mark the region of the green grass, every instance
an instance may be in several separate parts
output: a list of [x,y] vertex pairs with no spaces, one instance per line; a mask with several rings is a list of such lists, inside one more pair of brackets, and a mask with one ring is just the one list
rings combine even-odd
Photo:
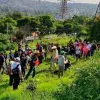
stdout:
[[[100,52],[98,52],[94,57],[90,58],[86,61],[85,60],[81,60],[75,64],[71,66],[71,69],[65,72],[63,77],[60,80],[57,75],[53,75],[49,70],[49,65],[45,62],[38,67],[37,66],[36,72],[38,73],[34,79],[31,78],[31,75],[28,80],[24,82],[19,85],[19,89],[15,91],[12,90],[12,87],[8,86],[8,76],[6,75],[1,76],[0,81],[0,100],[34,100],[34,99],[31,98],[36,98],[35,100],[40,100],[42,95],[42,99],[45,100],[64,100],[62,99],[58,99],[52,96],[52,95],[56,93],[60,93],[56,91],[58,91],[63,90],[64,86],[71,86],[76,82],[79,77],[81,71],[83,70],[83,71],[91,67],[98,68],[100,65],[99,60],[100,62]],[[27,90],[26,87],[31,83],[35,83],[36,89],[36,91],[34,92]],[[82,86],[82,84],[79,85],[81,85],[81,89],[83,89]],[[83,76],[80,78],[84,78]],[[68,100],[72,100],[71,98]],[[85,99],[81,99],[79,100],[83,100]],[[89,73],[92,71],[90,70],[89,70],[90,72]],[[94,66],[91,65],[96,65]],[[89,82],[88,84],[90,84]],[[89,98],[88,100],[90,100]],[[83,86],[84,88],[84,85]]]
[[[8,86],[9,78],[6,74],[2,75],[0,75],[0,100],[100,100],[100,53],[98,50],[93,57],[89,58],[86,60],[82,59],[77,62],[75,62],[75,59],[71,56],[67,56],[71,61],[72,64],[71,69],[64,72],[64,76],[59,79],[57,75],[54,75],[50,69],[50,62],[46,61],[44,61],[41,65],[36,68],[36,74],[35,78],[32,78],[31,74],[29,78],[30,79],[23,81],[25,82],[20,83],[19,88],[18,90],[14,91],[13,91],[12,87]],[[37,88],[32,91],[28,90],[27,87],[27,86],[31,86],[32,83],[35,88]],[[55,67],[57,68],[52,67],[52,71],[54,69],[58,69],[58,66]],[[36,40],[35,43],[37,42]],[[61,41],[60,39],[59,41]],[[65,41],[67,41],[66,39]]]

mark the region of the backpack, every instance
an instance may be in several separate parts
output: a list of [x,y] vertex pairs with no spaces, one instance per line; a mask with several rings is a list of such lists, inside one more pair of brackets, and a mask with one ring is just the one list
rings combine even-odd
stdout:
[[19,63],[16,67],[16,69],[15,67],[12,71],[13,74],[19,74],[19,67],[18,69]]

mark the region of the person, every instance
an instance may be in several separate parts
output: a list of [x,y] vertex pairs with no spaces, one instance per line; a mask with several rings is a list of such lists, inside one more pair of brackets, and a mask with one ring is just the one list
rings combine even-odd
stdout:
[[65,64],[64,62],[65,62],[64,52],[62,50],[61,53],[58,58],[58,62],[59,70],[58,76],[60,79],[60,76],[63,76],[63,72]]
[[96,49],[96,46],[93,42],[91,49],[91,55],[92,57]]
[[11,69],[13,77],[13,90],[19,89],[18,88],[18,86],[20,82],[20,78],[24,78],[22,76],[21,70],[20,59],[18,56],[16,59],[15,57],[15,61],[11,64]]
[[58,57],[58,51],[56,46],[54,46],[52,47],[51,58],[51,62],[50,69],[53,65],[56,66],[56,64]]
[[75,51],[75,46],[72,44],[70,44],[70,53],[69,51],[70,55],[73,55],[74,57]]
[[79,46],[78,44],[75,48],[75,52],[76,62],[79,58],[80,60],[81,55],[81,51],[79,47]]
[[35,52],[31,55],[31,57],[29,63],[30,67],[29,71],[26,76],[25,79],[25,80],[28,79],[28,78],[32,71],[33,71],[32,79],[34,76],[35,78],[35,61],[39,60],[38,59],[38,58]]
[[65,59],[65,63],[64,61],[65,65],[65,71],[68,69],[70,69],[71,64],[69,60],[66,58]]
[[61,48],[59,44],[58,43],[57,46],[58,53],[60,56]]
[[2,68],[4,71],[3,63],[4,65],[4,57],[2,51],[0,54],[0,73]]
[[83,50],[83,54],[82,54],[85,59],[86,59],[88,54],[89,50],[87,47],[87,44],[84,44]]
[[41,65],[43,58],[43,53],[37,50],[38,51],[35,51],[36,54]]
[[14,53],[14,58],[19,57],[18,51],[16,49]]
[[5,50],[4,52],[5,64],[7,67],[7,54]]
[[91,56],[91,52],[92,44],[93,43],[87,42],[88,54],[86,55]]
[[29,49],[28,44],[26,44],[25,47],[25,51],[28,51]]
[[52,49],[51,44],[49,42],[47,45],[47,53],[49,53]]
[[7,71],[9,76],[9,85],[12,86],[13,84],[13,75],[11,70],[11,66],[14,62],[15,59],[14,59],[10,61],[7,67]]
[[21,69],[23,77],[25,76],[25,72],[27,71],[25,71],[26,67],[27,59],[25,55],[25,53],[22,53],[20,57],[21,61]]

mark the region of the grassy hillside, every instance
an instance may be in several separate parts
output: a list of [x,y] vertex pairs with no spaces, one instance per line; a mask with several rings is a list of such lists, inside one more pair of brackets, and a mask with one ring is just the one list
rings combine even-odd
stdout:
[[72,65],[70,69],[64,72],[64,76],[59,79],[57,75],[54,75],[52,70],[57,69],[57,66],[55,69],[53,66],[51,70],[49,69],[50,65],[50,61],[48,60],[43,62],[40,66],[36,68],[36,73],[37,71],[35,78],[32,79],[32,76],[29,77],[29,79],[24,81],[25,82],[20,83],[19,88],[18,90],[13,91],[12,87],[8,86],[9,78],[6,74],[4,75],[0,75],[0,100],[100,100],[100,51],[96,51],[95,55],[92,57],[87,59],[87,60],[82,59],[76,63],[75,60],[72,56],[67,56],[71,61]]

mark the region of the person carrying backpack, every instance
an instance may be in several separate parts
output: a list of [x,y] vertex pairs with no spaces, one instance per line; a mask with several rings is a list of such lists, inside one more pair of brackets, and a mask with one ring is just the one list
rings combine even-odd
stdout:
[[18,86],[20,82],[20,78],[22,78],[21,70],[20,59],[18,56],[16,59],[15,57],[15,61],[11,64],[11,69],[13,77],[13,90],[18,89]]

